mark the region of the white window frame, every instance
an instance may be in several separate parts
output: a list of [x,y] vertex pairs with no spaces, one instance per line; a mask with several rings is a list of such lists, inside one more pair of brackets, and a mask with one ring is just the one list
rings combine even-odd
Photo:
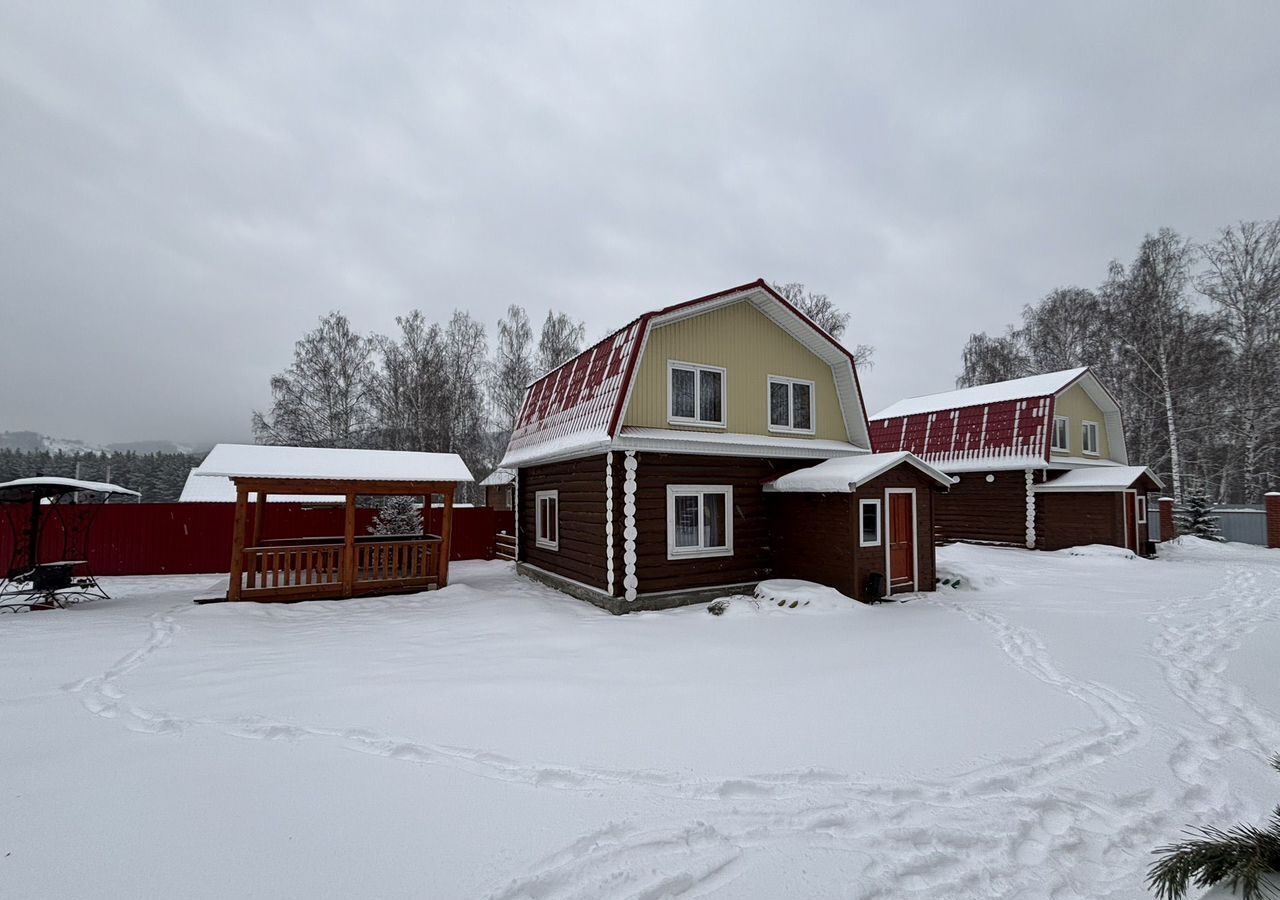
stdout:
[[[1082,454],[1088,456],[1100,456],[1100,428],[1097,422],[1087,420],[1083,420],[1081,433],[1082,443]],[[1090,450],[1088,444],[1087,435],[1092,428],[1094,449]]]
[[[814,381],[786,376],[769,375],[767,379],[765,403],[766,403],[766,421],[769,432],[807,434],[814,434],[816,430],[816,385]],[[775,425],[772,421],[771,393],[773,384],[786,384],[788,388],[788,422],[794,422],[793,399],[792,386],[797,384],[806,385],[809,389],[810,405],[810,428],[797,428],[790,424],[786,425]]]
[[[860,547],[876,547],[881,546],[883,539],[883,508],[880,499],[861,499],[859,503],[857,523]],[[876,508],[876,535],[874,541],[866,541],[863,528],[864,515],[863,510],[868,506]]]
[[[667,361],[667,406],[668,420],[670,424],[699,426],[713,428],[725,428],[727,424],[727,372],[725,368],[709,365],[672,360]],[[672,388],[673,372],[678,369],[695,372],[695,388],[694,393],[695,417],[676,416],[673,409],[674,395]],[[707,371],[720,373],[720,404],[721,418],[717,421],[698,418],[696,413],[700,406],[702,373]]]
[[[668,560],[674,560],[733,556],[733,488],[729,485],[667,485],[667,520]],[[706,494],[722,494],[725,498],[725,547],[691,547],[677,548],[675,538],[675,500],[677,496],[697,495],[699,499],[698,507],[699,513],[698,535],[700,544],[703,539],[702,515],[704,507],[701,497]]]
[[[560,534],[558,490],[544,490],[535,492],[535,545],[539,548],[558,551]],[[555,541],[550,540],[543,537],[544,531],[543,527],[544,521],[543,500],[552,500],[555,505],[555,515],[554,519],[555,533]]]
[[[1070,453],[1069,439],[1070,431],[1070,418],[1067,416],[1059,416],[1055,415],[1053,422],[1053,430],[1051,434],[1051,449],[1053,452]],[[1064,423],[1062,430],[1063,435],[1066,441],[1066,445],[1060,445],[1057,443],[1059,422]]]
[[1136,497],[1137,520],[1139,524],[1146,524],[1148,520],[1148,501],[1146,496],[1139,493]]

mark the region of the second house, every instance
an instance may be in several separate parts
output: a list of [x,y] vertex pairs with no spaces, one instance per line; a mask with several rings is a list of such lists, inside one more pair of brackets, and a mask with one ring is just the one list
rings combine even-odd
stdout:
[[824,583],[862,601],[878,600],[890,593],[934,589],[934,497],[953,480],[908,452],[873,454],[854,359],[844,348],[760,280],[645,314],[535,382],[528,390],[502,465],[516,472],[519,570],[616,613],[673,606],[750,588],[765,577],[793,577]]

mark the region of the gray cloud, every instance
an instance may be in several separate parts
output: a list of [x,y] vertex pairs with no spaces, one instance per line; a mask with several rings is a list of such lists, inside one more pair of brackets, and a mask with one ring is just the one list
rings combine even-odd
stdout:
[[1129,257],[1143,233],[1166,224],[1201,239],[1232,220],[1280,215],[1280,181],[1273,172],[1280,129],[1280,75],[1272,44],[1280,18],[1275,5],[1000,5],[748,7],[742,4],[514,5],[332,4],[289,13],[249,4],[139,4],[6,4],[0,21],[0,425],[94,440],[244,438],[250,409],[266,402],[268,376],[287,363],[293,341],[327,309],[343,308],[363,330],[390,330],[395,315],[417,306],[438,319],[462,305],[492,323],[509,302],[570,310],[596,336],[647,309],[752,279],[803,280],[853,312],[849,340],[878,346],[877,367],[863,380],[869,407],[951,384],[969,331],[1002,328],[1024,304],[1065,283],[1097,284],[1110,257]]

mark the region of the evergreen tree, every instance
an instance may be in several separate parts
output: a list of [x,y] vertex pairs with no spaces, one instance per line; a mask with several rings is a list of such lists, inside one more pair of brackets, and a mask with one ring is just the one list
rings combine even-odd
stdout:
[[[1263,880],[1269,875],[1280,880],[1280,804],[1273,811],[1265,828],[1237,825],[1228,829],[1204,828],[1192,833],[1192,839],[1154,850],[1163,857],[1148,872],[1148,885],[1161,900],[1181,900],[1192,883],[1199,889],[1223,883],[1239,890],[1244,900],[1263,900],[1277,895]],[[1271,759],[1271,766],[1280,772],[1280,753]]]
[[418,498],[411,496],[394,496],[387,498],[368,530],[373,534],[384,535],[421,535],[423,531],[423,521],[421,512],[416,505]]
[[1196,492],[1187,497],[1186,502],[1175,512],[1175,520],[1179,534],[1191,535],[1211,541],[1220,542],[1224,541],[1219,526],[1219,517],[1212,514],[1212,506],[1208,498],[1201,492]]

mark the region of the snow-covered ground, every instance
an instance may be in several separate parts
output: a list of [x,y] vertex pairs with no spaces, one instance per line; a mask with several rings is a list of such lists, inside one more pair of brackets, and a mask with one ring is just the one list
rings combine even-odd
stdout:
[[1189,542],[1151,562],[1096,548],[1049,554],[966,546],[942,550],[939,567],[964,586],[877,608],[816,600],[795,610],[737,599],[718,617],[699,607],[618,618],[517,577],[505,563],[457,563],[450,589],[411,597],[293,605],[193,605],[220,577],[107,578],[114,598],[61,611],[0,616],[0,895],[18,897],[734,897],[1140,898],[1152,847],[1176,838],[1184,825],[1260,820],[1280,794],[1264,758],[1280,746],[1280,552]]

